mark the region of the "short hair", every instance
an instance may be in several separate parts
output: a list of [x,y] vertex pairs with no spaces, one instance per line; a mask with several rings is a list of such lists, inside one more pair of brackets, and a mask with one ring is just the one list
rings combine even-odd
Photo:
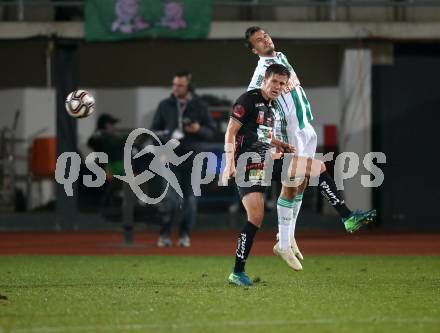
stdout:
[[276,64],[276,63],[271,65],[266,69],[265,76],[266,79],[275,74],[280,75],[287,76],[288,80],[290,77],[290,73],[288,69],[284,66],[280,64]]
[[251,36],[258,31],[262,30],[262,28],[258,26],[252,26],[247,29],[245,33],[245,46],[249,48],[250,49],[254,48],[253,47],[252,43],[250,41]]
[[190,82],[192,79],[192,73],[188,71],[184,70],[185,71],[180,71],[175,74],[174,77],[183,77],[188,78],[186,79]]
[[183,77],[187,79],[188,83],[188,91],[192,93],[193,93],[195,89],[194,85],[192,81],[192,73],[188,71],[184,70],[186,71],[181,71],[176,73],[174,76],[174,77],[178,77],[182,78]]

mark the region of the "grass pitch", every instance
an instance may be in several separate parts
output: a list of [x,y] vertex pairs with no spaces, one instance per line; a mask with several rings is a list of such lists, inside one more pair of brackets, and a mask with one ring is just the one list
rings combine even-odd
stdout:
[[10,256],[0,258],[0,332],[30,333],[47,332],[314,332],[440,332],[440,257],[306,257],[303,272],[294,273],[277,257],[251,257],[246,270],[259,281],[254,287],[244,288],[230,286],[225,282],[233,263],[233,257],[162,257],[156,256],[68,257]]

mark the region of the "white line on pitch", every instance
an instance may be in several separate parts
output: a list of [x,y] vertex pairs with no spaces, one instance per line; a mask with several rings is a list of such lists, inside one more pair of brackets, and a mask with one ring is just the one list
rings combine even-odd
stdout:
[[317,324],[321,325],[339,323],[349,323],[362,324],[366,323],[370,324],[379,323],[417,323],[440,322],[440,318],[435,318],[425,317],[417,319],[405,318],[376,318],[372,318],[357,320],[345,320],[325,319],[303,320],[278,320],[256,321],[229,321],[190,323],[160,324],[140,324],[114,325],[107,325],[71,326],[49,327],[23,328],[10,331],[12,333],[28,333],[45,332],[49,333],[69,331],[98,331],[121,330],[132,330],[155,329],[167,328],[174,329],[181,329],[195,327],[208,327],[231,326],[279,326],[297,324],[305,324],[303,325]]

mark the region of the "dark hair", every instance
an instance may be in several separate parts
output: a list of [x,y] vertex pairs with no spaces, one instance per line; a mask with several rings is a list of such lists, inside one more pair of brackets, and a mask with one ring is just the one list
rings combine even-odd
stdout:
[[116,118],[109,114],[104,113],[99,116],[97,122],[97,129],[101,130],[105,129],[107,124],[115,124],[120,121],[118,118]]
[[245,33],[245,46],[251,49],[254,47],[250,41],[250,37],[255,33],[258,31],[262,30],[262,28],[257,26],[252,26],[247,29]]
[[290,77],[290,73],[288,69],[284,66],[280,64],[276,64],[276,63],[271,65],[266,69],[265,76],[266,79],[275,74],[287,76],[288,80]]
[[192,73],[188,71],[179,71],[181,72],[177,72],[174,77],[183,77],[187,79],[188,83],[188,91],[193,93],[195,88],[192,81]]

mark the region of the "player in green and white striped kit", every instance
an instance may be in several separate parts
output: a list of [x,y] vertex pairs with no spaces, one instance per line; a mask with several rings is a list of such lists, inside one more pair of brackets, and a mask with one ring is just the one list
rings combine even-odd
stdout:
[[[273,103],[276,111],[275,115],[274,136],[279,140],[287,142],[296,148],[296,155],[314,158],[317,145],[317,138],[316,133],[311,124],[313,118],[309,101],[292,66],[285,55],[281,52],[276,52],[270,36],[263,30],[257,27],[248,28],[246,35],[248,43],[252,43],[252,51],[260,57],[248,89],[249,90],[261,87],[265,72],[268,66],[274,63],[281,64],[288,68],[291,74],[288,90]],[[274,249],[275,253],[290,247],[296,258],[290,258],[294,269],[301,270],[302,266],[299,260],[304,260],[295,239],[295,228],[298,215],[301,206],[304,189],[306,185],[305,181],[299,188],[286,188],[284,185],[277,203],[278,220],[285,223],[279,223],[279,240]],[[284,214],[288,217],[283,219]]]
[[274,133],[278,139],[295,146],[297,155],[314,158],[317,144],[317,139],[315,131],[310,123],[313,119],[310,104],[297,76],[293,68],[289,63],[285,55],[281,52],[274,52],[274,56],[271,57],[261,56],[258,63],[251,81],[249,85],[248,90],[260,88],[267,67],[274,63],[281,64],[288,68],[291,74],[289,91],[279,97],[274,104],[278,116],[275,123]]
[[[317,138],[316,133],[311,124],[313,119],[310,104],[297,76],[293,68],[283,53],[275,51],[275,47],[271,38],[261,27],[249,27],[245,35],[246,41],[252,52],[260,57],[248,90],[261,88],[267,67],[275,63],[283,65],[290,71],[291,75],[288,86],[282,95],[274,101],[275,113],[275,121],[273,133],[276,139],[290,144],[296,148],[295,156],[314,158],[317,145]],[[277,204],[279,234],[279,240],[274,247],[274,253],[280,256],[295,270],[302,270],[302,266],[299,260],[304,260],[295,239],[295,230],[296,222],[301,205],[304,191],[307,185],[307,177],[299,186],[295,187],[283,185]],[[352,232],[358,229],[361,225],[369,222],[375,215],[375,210],[364,212],[339,211],[337,207],[328,201],[338,210],[347,231]]]

